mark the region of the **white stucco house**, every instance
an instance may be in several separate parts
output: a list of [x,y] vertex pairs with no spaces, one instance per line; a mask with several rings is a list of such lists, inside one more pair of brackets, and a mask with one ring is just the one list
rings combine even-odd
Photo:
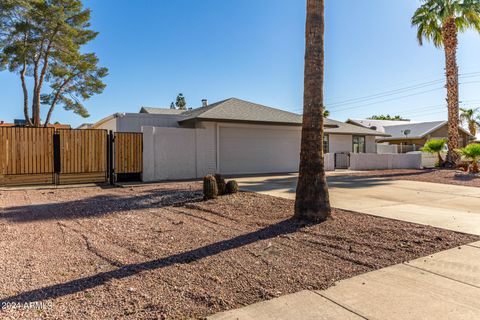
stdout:
[[[216,172],[229,175],[244,174],[298,172],[302,119],[301,115],[234,98],[231,98],[208,105],[204,102],[204,107],[184,111],[172,109],[142,107],[139,113],[118,113],[101,120],[93,125],[93,129],[104,129],[122,132],[144,132],[144,180],[186,179]],[[337,161],[337,167],[343,166],[341,156],[351,153],[376,153],[375,136],[387,136],[377,131],[329,119],[326,119],[324,149],[327,154],[326,161],[327,169],[334,170]],[[339,156],[335,162],[335,154]]]

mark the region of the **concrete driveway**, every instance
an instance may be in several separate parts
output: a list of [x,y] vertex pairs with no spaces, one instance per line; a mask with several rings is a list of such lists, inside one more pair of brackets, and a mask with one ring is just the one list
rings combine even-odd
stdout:
[[[331,202],[333,207],[417,223],[468,233],[480,235],[480,188],[449,185],[414,181],[391,180],[384,178],[376,178],[360,176],[348,176],[343,173],[329,173],[328,180]],[[243,177],[237,179],[241,188],[245,190],[258,192],[275,196],[294,199],[297,179],[296,173],[286,175]]]

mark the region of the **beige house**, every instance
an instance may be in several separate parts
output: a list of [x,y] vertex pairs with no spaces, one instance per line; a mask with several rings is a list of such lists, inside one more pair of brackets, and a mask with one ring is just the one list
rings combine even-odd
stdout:
[[[119,113],[108,117],[94,124],[92,128],[124,132],[144,132],[144,157],[145,169],[144,176],[151,180],[184,179],[201,176],[207,173],[217,172],[227,174],[275,173],[298,171],[301,135],[302,116],[297,114],[253,103],[235,98],[231,98],[195,109],[185,111],[159,108],[142,108],[139,113]],[[376,131],[326,118],[324,149],[331,156],[327,166],[333,171],[336,162],[332,155],[355,153],[376,153],[375,136],[388,136]]]
[[[397,145],[399,146],[399,152],[404,152],[417,150],[424,146],[427,141],[431,139],[448,139],[448,121],[442,121],[421,122],[401,121],[364,120],[348,120],[347,123],[372,129],[375,129],[390,136],[386,137],[377,137],[377,142],[382,144]],[[461,127],[459,129],[459,146],[463,147],[476,139],[468,131]]]

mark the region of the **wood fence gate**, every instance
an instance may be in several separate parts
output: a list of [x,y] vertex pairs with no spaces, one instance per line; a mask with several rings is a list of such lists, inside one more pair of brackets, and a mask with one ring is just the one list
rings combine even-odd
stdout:
[[60,154],[60,168],[57,168],[58,176],[57,184],[66,184],[90,182],[99,183],[108,181],[107,154],[107,136],[108,134],[106,130],[59,130],[57,131]]
[[116,132],[114,135],[114,152],[115,156],[113,169],[114,167],[115,179],[118,181],[131,181],[140,180],[143,169],[143,133],[130,133]]
[[0,127],[0,186],[11,186],[57,184],[92,183],[100,183],[130,180],[141,180],[142,171],[143,135],[139,133],[110,133],[105,130],[80,130],[45,128],[11,127]]

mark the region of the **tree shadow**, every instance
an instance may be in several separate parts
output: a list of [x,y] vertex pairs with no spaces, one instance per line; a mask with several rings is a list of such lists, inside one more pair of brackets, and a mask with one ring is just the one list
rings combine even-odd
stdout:
[[[247,177],[241,181],[241,189],[256,192],[265,192],[278,190],[282,190],[288,193],[295,194],[296,190],[297,176],[286,176],[282,177],[273,177],[260,180],[253,179],[249,182]],[[358,188],[365,188],[379,186],[388,184],[390,179],[386,179],[385,176],[377,175],[379,176],[359,175],[340,175],[336,176],[327,176],[327,183],[329,188],[347,188],[351,189]]]
[[161,189],[141,193],[141,194],[123,196],[114,194],[106,195],[100,195],[87,198],[63,202],[10,207],[4,208],[0,214],[0,218],[19,223],[38,221],[60,219],[74,219],[96,217],[124,211],[182,205],[188,202],[196,202],[202,200],[202,194],[201,190],[191,189]]
[[253,243],[260,240],[264,240],[292,233],[311,224],[292,219],[288,219],[253,232],[241,235],[227,240],[221,241],[198,248],[159,259],[138,263],[126,265],[120,268],[113,270],[59,284],[49,286],[25,292],[12,296],[0,299],[0,304],[13,303],[25,303],[53,299],[67,295],[76,293],[102,285],[113,279],[121,279],[133,276],[144,271],[149,271],[163,268],[178,264],[186,264],[219,254],[226,251],[236,249]]

